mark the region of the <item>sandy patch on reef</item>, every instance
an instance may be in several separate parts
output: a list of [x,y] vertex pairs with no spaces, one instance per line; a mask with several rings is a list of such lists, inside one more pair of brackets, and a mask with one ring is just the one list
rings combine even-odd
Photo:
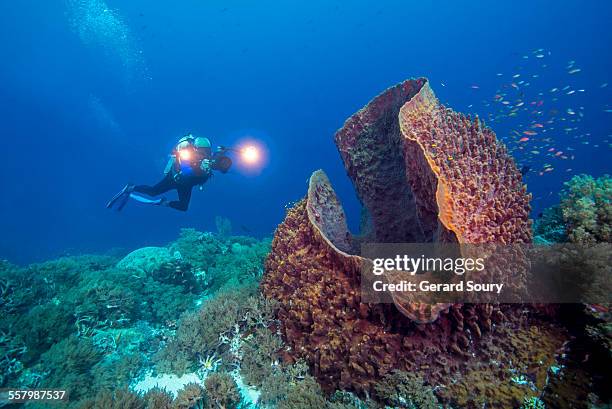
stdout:
[[[179,376],[172,374],[159,374],[154,376],[152,373],[148,373],[142,380],[133,383],[130,388],[135,392],[145,394],[152,389],[157,388],[164,389],[176,399],[179,391],[186,385],[190,383],[196,383],[204,387],[204,382],[206,377],[202,378],[197,373],[189,373]],[[229,373],[236,382],[243,402],[249,405],[256,405],[259,399],[261,392],[254,388],[247,386],[240,375],[238,370]]]

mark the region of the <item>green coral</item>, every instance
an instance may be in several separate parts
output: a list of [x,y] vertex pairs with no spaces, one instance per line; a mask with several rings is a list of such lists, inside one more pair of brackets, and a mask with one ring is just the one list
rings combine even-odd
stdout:
[[376,398],[391,407],[417,409],[438,409],[438,401],[431,388],[425,386],[423,380],[414,374],[402,371],[394,371],[385,376],[374,388]]
[[141,397],[125,388],[121,388],[114,391],[104,389],[100,391],[92,398],[88,398],[83,400],[76,405],[76,409],[145,409],[145,403]]
[[198,276],[204,276],[210,291],[216,291],[224,287],[234,287],[254,279],[259,279],[263,272],[263,263],[270,250],[271,240],[267,239],[262,241],[251,238],[239,236],[226,237],[221,235],[217,236],[212,234],[199,232],[194,229],[183,229],[178,240],[170,245],[170,251],[180,253],[183,259],[192,265]]
[[144,358],[139,354],[136,353],[132,354],[112,354],[108,355],[102,360],[93,366],[91,373],[96,381],[96,388],[116,389],[129,384],[141,371],[144,364]]
[[276,406],[280,402],[286,399],[291,390],[295,387],[302,381],[308,377],[309,368],[305,362],[300,360],[290,365],[275,366],[270,376],[267,377],[262,380],[260,389],[261,391],[260,402],[265,406]]
[[73,287],[77,285],[82,275],[86,273],[103,271],[115,265],[116,259],[108,256],[90,255],[82,255],[78,256],[62,257],[58,259],[30,265],[26,275],[40,277],[45,281],[55,288],[56,292],[62,291],[63,289]]
[[94,383],[93,368],[102,359],[102,354],[94,347],[93,342],[89,339],[78,338],[75,336],[71,336],[54,345],[46,352],[41,357],[41,368],[48,374],[41,383],[41,387],[46,388],[66,389],[70,391],[71,399],[78,399],[82,397],[91,396],[96,390]]
[[255,286],[246,286],[237,289],[219,292],[214,298],[207,301],[199,311],[186,313],[182,317],[175,337],[168,345],[156,358],[160,370],[170,370],[178,374],[182,374],[195,367],[199,357],[204,357],[216,352],[223,344],[222,335],[229,335],[246,320],[248,312],[254,307],[250,304],[255,300],[251,296],[255,294],[257,290]]
[[186,385],[179,391],[177,396],[173,403],[173,409],[190,409],[203,408],[206,401],[206,391],[198,384],[194,383],[190,383]]
[[[75,306],[75,315],[80,319],[86,318],[94,321],[101,326],[108,327],[122,327],[127,325],[135,319],[139,314],[137,293],[127,286],[113,280],[104,279],[85,280],[75,295],[77,302]],[[88,332],[79,328],[79,331],[87,336]]]
[[263,274],[263,267],[265,259],[270,249],[268,241],[259,242],[248,244],[235,241],[229,245],[228,250],[217,257],[214,265],[209,268],[209,275],[212,281],[213,289],[225,287],[234,287],[254,279],[259,279]]
[[197,268],[206,271],[210,266],[214,265],[217,256],[227,251],[227,246],[222,242],[209,233],[203,233],[191,228],[181,229],[180,238],[170,245],[170,251],[175,252],[179,252],[183,258],[191,263]]
[[54,344],[59,342],[74,332],[75,326],[74,313],[71,307],[65,304],[57,304],[50,302],[43,305],[35,306],[31,309],[19,319],[16,319],[13,324],[14,330],[27,347],[27,352],[24,357],[25,363],[31,363],[38,359],[42,353],[46,351]]
[[376,407],[380,406],[369,400],[363,401],[360,399],[353,393],[346,391],[336,391],[331,397],[328,404],[328,409],[367,409]]
[[238,407],[241,399],[237,384],[233,378],[228,373],[213,373],[206,378],[205,387],[207,395],[207,407],[210,409],[234,409]]
[[173,396],[164,389],[157,388],[153,388],[146,393],[143,398],[145,405],[146,409],[172,409],[173,401]]
[[565,183],[565,188],[562,193],[560,207],[566,226],[569,239],[575,243],[611,242],[612,236],[612,179],[608,174],[596,179],[588,175],[576,175],[570,181]]
[[245,343],[243,350],[243,358],[241,363],[240,372],[245,382],[252,386],[261,387],[263,382],[272,375],[275,369],[279,364],[280,358],[279,353],[285,345],[280,336],[265,328],[258,328],[255,333]]
[[315,409],[326,408],[328,404],[318,383],[312,377],[308,376],[305,379],[290,387],[284,399],[280,400],[277,407],[279,409]]

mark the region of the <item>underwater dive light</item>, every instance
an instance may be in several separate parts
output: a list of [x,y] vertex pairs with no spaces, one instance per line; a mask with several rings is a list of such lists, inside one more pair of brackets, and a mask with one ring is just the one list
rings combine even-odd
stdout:
[[[262,143],[256,140],[250,138],[247,140],[243,140],[230,147],[224,146],[219,146],[216,153],[220,155],[225,155],[230,152],[235,154],[237,160],[235,164],[236,164],[241,173],[254,175],[259,174],[266,164],[267,160],[267,149]],[[220,158],[215,160],[218,161],[222,159]]]
[[260,156],[260,151],[255,146],[251,145],[244,147],[240,150],[240,152],[241,156],[245,163],[250,164],[255,164],[259,162]]

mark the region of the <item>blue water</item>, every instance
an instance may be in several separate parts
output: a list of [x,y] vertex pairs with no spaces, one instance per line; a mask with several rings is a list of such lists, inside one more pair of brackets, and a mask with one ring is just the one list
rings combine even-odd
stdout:
[[[65,254],[162,244],[175,238],[180,227],[214,229],[215,215],[231,218],[236,233],[269,235],[283,218],[285,205],[304,196],[307,178],[314,169],[323,168],[330,176],[347,209],[353,226],[357,225],[358,204],[333,142],[333,133],[352,114],[382,90],[408,77],[427,76],[440,99],[456,110],[487,115],[498,108],[485,105],[516,71],[539,75],[528,90],[535,99],[539,91],[548,108],[551,87],[585,89],[558,104],[584,113],[576,131],[550,133],[553,147],[576,155],[541,176],[536,172],[547,162],[559,159],[544,157],[526,158],[533,170],[525,179],[534,195],[534,213],[555,202],[563,181],[582,171],[596,175],[609,172],[611,121],[611,87],[600,87],[612,79],[611,35],[607,23],[612,20],[612,3],[605,1],[468,1],[310,1],[305,3],[262,1],[181,1],[22,0],[0,2],[0,139],[2,158],[0,213],[0,258],[23,263]],[[122,213],[108,211],[103,204],[127,182],[154,183],[160,178],[169,152],[179,137],[188,132],[208,136],[216,144],[232,144],[248,136],[264,142],[270,155],[267,166],[255,175],[237,171],[215,177],[202,192],[195,191],[188,213],[130,203]],[[521,117],[490,123],[503,140],[514,129],[529,129]],[[542,47],[548,67],[527,66]],[[570,75],[565,66],[573,59],[582,72]]]

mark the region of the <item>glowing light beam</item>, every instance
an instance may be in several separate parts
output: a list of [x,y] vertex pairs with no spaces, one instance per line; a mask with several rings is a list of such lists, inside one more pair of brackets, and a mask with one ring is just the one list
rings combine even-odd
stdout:
[[257,164],[260,160],[260,156],[261,158],[260,152],[258,148],[252,145],[244,147],[240,151],[241,157],[245,163],[252,165]]

